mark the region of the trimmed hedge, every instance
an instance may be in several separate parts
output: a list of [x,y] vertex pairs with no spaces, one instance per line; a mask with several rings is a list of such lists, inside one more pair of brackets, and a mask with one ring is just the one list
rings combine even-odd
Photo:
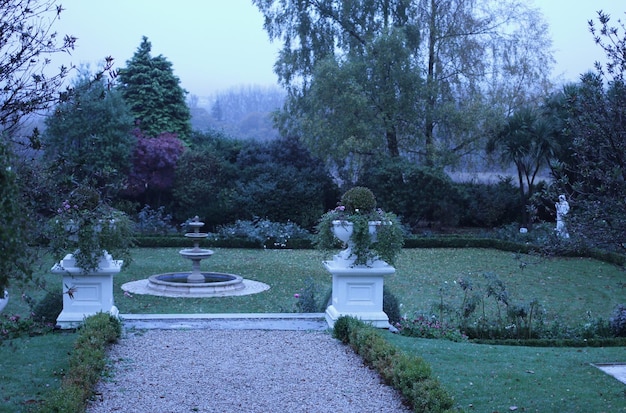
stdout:
[[60,389],[54,392],[36,411],[40,413],[66,412],[76,413],[85,412],[87,403],[93,392],[93,388],[97,384],[106,365],[106,354],[107,346],[117,341],[121,334],[121,324],[118,319],[104,313],[99,313],[86,319],[79,330],[79,334],[70,357],[68,372],[63,379]]
[[405,353],[385,340],[377,329],[353,317],[343,316],[334,323],[333,336],[345,344],[350,345],[353,350],[362,357],[365,363],[377,370],[384,382],[399,391],[404,399],[416,413],[429,413],[452,412],[453,399],[448,393],[432,375],[430,367],[422,358]]

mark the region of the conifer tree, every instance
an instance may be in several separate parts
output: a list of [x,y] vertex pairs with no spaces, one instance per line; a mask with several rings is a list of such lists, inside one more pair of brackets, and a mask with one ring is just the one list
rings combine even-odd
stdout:
[[119,88],[122,92],[123,96],[130,108],[138,127],[148,136],[156,137],[163,133],[170,133],[175,134],[183,141],[188,141],[191,135],[190,111],[185,101],[186,91],[181,87],[179,78],[174,75],[172,65],[164,56],[160,55],[155,57],[151,56],[151,44],[145,35],[140,45],[131,59],[127,61],[127,67],[119,70]]

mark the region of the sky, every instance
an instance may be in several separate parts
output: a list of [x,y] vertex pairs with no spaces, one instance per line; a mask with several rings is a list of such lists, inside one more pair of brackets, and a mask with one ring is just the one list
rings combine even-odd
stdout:
[[[174,73],[181,81],[181,86],[191,94],[203,97],[235,87],[255,85],[262,86],[276,85],[277,78],[272,69],[281,44],[271,43],[263,27],[263,16],[249,0],[110,0],[103,2],[80,0],[59,0],[65,10],[53,28],[61,35],[70,34],[78,38],[75,49],[71,56],[57,57],[59,64],[90,65],[93,70],[108,56],[115,58],[115,67],[124,67],[140,45],[143,35],[152,43],[152,56],[162,55],[172,62]],[[620,18],[626,22],[626,2],[622,0],[534,0],[534,5],[541,10],[550,27],[556,63],[553,75],[559,82],[576,81],[580,74],[592,69],[594,61],[603,59],[603,54],[588,31],[587,21],[595,18],[598,9],[610,13],[613,22]]]

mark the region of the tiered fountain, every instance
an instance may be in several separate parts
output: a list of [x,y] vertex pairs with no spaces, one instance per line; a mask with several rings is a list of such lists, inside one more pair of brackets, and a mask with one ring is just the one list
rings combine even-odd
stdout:
[[184,258],[192,261],[192,271],[190,272],[160,274],[149,277],[147,287],[157,291],[178,294],[184,296],[191,296],[204,297],[212,295],[219,295],[228,292],[244,289],[245,285],[241,276],[214,272],[201,272],[200,266],[202,260],[209,258],[214,254],[212,250],[200,248],[199,244],[201,239],[207,238],[208,234],[199,232],[200,228],[204,226],[197,216],[188,224],[194,231],[184,235],[194,241],[194,247],[189,249],[184,249],[178,252]]

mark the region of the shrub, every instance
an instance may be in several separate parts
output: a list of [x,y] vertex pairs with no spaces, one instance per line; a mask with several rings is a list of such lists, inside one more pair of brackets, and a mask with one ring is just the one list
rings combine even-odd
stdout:
[[58,316],[61,312],[63,308],[63,300],[62,291],[48,291],[43,299],[36,304],[32,311],[32,317],[39,322],[51,324],[55,324]]
[[93,388],[98,381],[105,367],[106,346],[116,341],[121,336],[121,323],[116,318],[104,313],[99,313],[85,319],[79,330],[79,335],[70,358],[69,369],[63,380],[61,388],[55,392],[38,409],[38,413],[67,412],[81,412],[85,411],[86,402],[92,394]]
[[390,291],[386,285],[384,285],[383,290],[383,310],[387,315],[389,319],[389,323],[393,325],[397,323],[401,320],[400,307],[399,302],[396,296]]
[[165,213],[165,208],[162,206],[155,210],[148,205],[145,205],[137,215],[137,221],[136,225],[137,233],[143,236],[165,235],[170,234],[174,234],[178,232],[172,222],[172,216]]
[[290,248],[293,243],[299,240],[303,240],[307,241],[311,239],[310,233],[293,222],[281,223],[273,222],[266,219],[257,219],[253,221],[245,220],[238,220],[233,224],[220,226],[216,235],[218,239],[226,240],[231,239],[243,239],[254,243],[264,248]]
[[[322,312],[325,310],[328,300],[328,292],[321,297],[318,295],[319,289],[311,277],[308,277],[305,281],[305,286],[299,292],[293,295],[297,299],[296,304],[296,311],[300,313],[313,313]],[[329,293],[332,294],[332,289]]]
[[626,307],[624,304],[620,304],[615,307],[609,321],[609,323],[611,330],[616,337],[626,337]]
[[349,344],[363,359],[365,363],[375,368],[379,373],[384,381],[400,392],[407,403],[417,412],[449,412],[453,405],[453,399],[441,386],[437,380],[431,377],[431,370],[427,363],[421,358],[401,352],[394,346],[386,341],[376,329],[353,317],[342,316],[334,323],[333,336],[345,344]]
[[358,186],[352,188],[345,192],[341,198],[341,203],[345,208],[347,213],[354,213],[359,212],[364,214],[372,212],[376,207],[376,199],[373,193],[369,188]]

